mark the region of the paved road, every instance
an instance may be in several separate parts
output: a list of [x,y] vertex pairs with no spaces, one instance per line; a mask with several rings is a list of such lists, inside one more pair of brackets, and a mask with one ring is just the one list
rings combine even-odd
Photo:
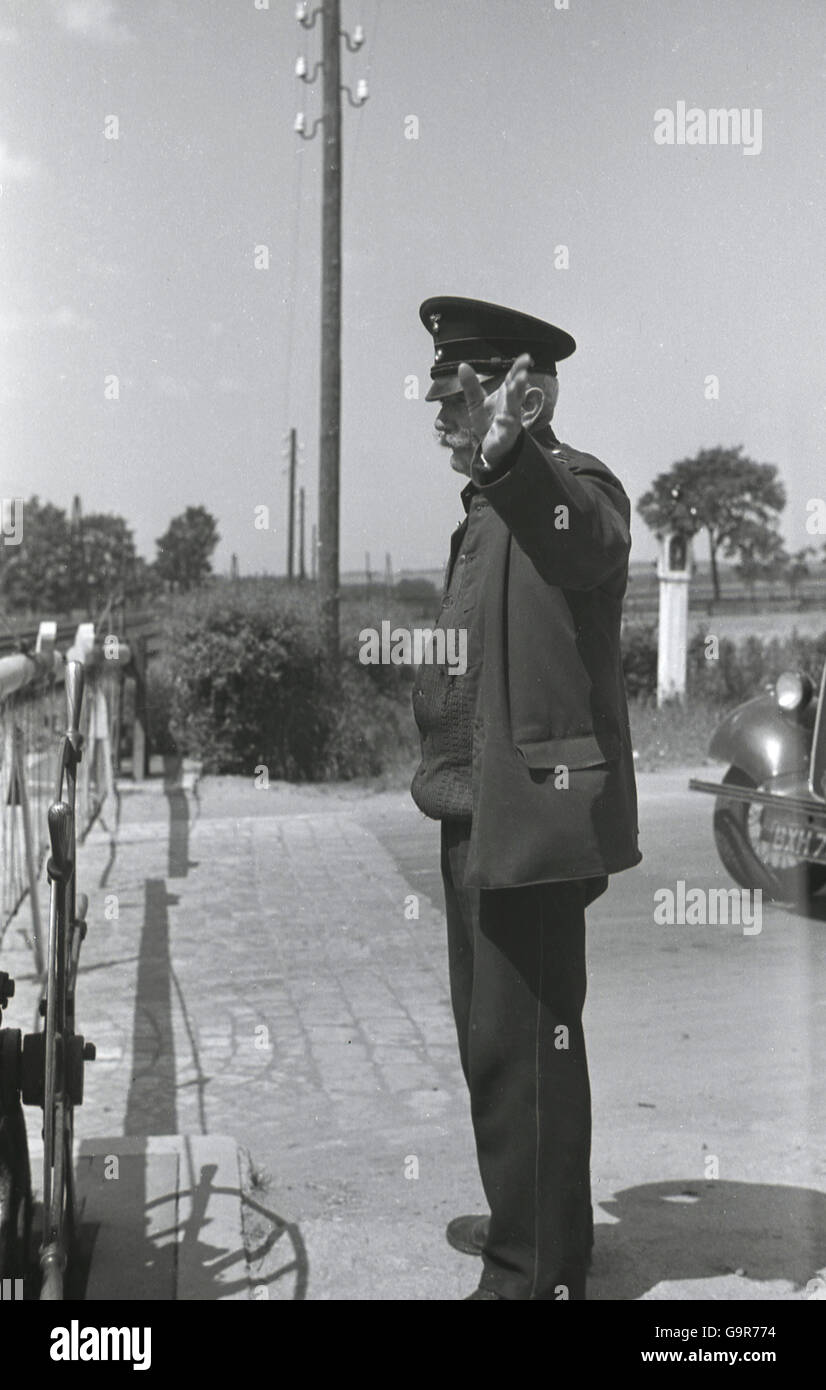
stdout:
[[[255,788],[241,779],[206,779],[196,791],[172,783],[123,795],[120,822],[96,829],[81,853],[80,877],[93,898],[77,1010],[98,1051],[78,1125],[81,1136],[211,1132],[233,1135],[250,1153],[255,1184],[247,1214],[253,1277],[275,1299],[420,1300],[459,1299],[476,1284],[476,1266],[444,1244],[443,1225],[455,1213],[483,1208],[449,1006],[435,826],[421,819],[405,794],[346,789]],[[806,1283],[826,1268],[826,1152],[822,1141],[826,1044],[826,924],[766,907],[759,935],[734,926],[657,926],[653,895],[661,888],[731,886],[718,867],[711,838],[711,802],[684,792],[688,772],[640,778],[644,866],[618,877],[589,913],[589,997],[586,1016],[595,1110],[593,1170],[598,1229],[591,1299],[804,1299]],[[3,966],[18,973],[15,1025],[26,1027],[35,998],[21,922],[3,943]]]
[[[716,856],[711,831],[711,799],[685,793],[687,773],[649,775],[640,779],[643,866],[613,878],[609,892],[589,912],[589,992],[586,1021],[594,1098],[594,1200],[598,1207],[597,1259],[588,1298],[790,1298],[826,1264],[826,1067],[826,904],[820,902],[815,920],[765,905],[760,934],[731,926],[655,925],[655,892],[660,889],[732,887]],[[411,883],[438,900],[432,827],[421,821],[409,832],[403,813],[376,804],[365,817]]]

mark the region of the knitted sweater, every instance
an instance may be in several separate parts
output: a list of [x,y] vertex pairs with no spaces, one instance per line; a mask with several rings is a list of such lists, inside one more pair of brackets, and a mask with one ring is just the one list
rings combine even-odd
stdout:
[[451,674],[448,667],[433,663],[419,666],[414,684],[413,709],[421,740],[421,760],[412,782],[411,793],[419,809],[431,819],[471,819],[472,809],[471,774],[472,756],[472,731],[478,693],[478,675],[481,655],[476,624],[479,609],[478,598],[485,565],[486,538],[495,524],[495,512],[471,484],[461,494],[467,513],[464,535],[450,573],[436,627],[466,629],[468,662],[465,674]]

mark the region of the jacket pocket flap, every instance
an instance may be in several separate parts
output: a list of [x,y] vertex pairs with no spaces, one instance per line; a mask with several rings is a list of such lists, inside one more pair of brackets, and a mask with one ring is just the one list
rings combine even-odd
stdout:
[[613,736],[604,736],[601,744],[593,734],[579,736],[521,743],[516,748],[530,769],[546,769],[561,766],[579,769],[603,765],[619,756],[619,741]]

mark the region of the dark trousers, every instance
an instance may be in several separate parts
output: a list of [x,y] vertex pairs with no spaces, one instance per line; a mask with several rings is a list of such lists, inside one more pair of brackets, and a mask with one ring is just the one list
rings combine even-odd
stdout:
[[526,1300],[584,1299],[586,1270],[592,1237],[590,1185],[591,1101],[581,1016],[586,995],[585,906],[606,887],[606,880],[577,880],[493,891],[463,887],[470,823],[442,821],[442,870],[446,903],[451,995],[462,1067],[468,1085],[480,1173],[491,1216],[481,1285],[507,1299]]

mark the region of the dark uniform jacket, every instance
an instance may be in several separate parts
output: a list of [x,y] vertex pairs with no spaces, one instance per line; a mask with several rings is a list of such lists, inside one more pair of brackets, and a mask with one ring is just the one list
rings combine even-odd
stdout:
[[[548,426],[532,435],[522,433],[503,474],[484,486],[476,457],[473,476],[496,513],[495,535],[491,539],[479,595],[479,620],[482,654],[473,727],[472,771],[472,828],[466,880],[468,887],[497,888],[610,874],[639,863],[636,787],[620,652],[621,603],[627,585],[630,504],[622,485],[601,461],[561,443]],[[464,529],[461,525],[451,540],[451,565],[458,553]]]

